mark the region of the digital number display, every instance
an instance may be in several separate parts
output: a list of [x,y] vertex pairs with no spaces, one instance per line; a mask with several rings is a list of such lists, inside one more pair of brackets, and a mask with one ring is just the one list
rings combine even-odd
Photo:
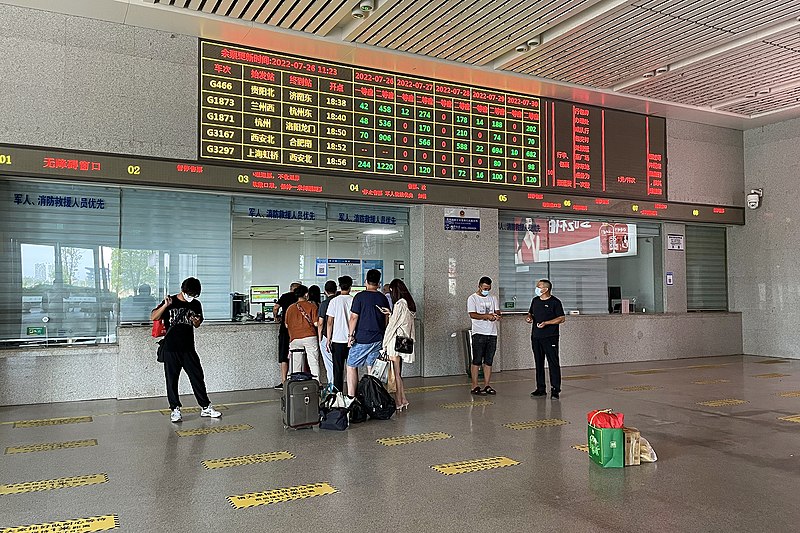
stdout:
[[200,159],[219,160],[320,173],[410,179],[489,184],[503,188],[521,187],[546,191],[571,191],[584,195],[607,194],[625,199],[666,199],[665,119],[485,88],[373,70],[215,42],[200,41]]

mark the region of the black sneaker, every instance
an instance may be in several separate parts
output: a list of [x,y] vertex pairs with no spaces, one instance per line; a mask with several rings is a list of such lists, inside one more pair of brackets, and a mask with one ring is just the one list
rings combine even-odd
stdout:
[[276,390],[282,391],[283,389],[283,383],[276,384],[273,388]]
[[551,399],[559,399],[559,391],[551,391]]
[[538,389],[532,392],[531,391],[531,396],[534,397],[546,396],[546,392],[547,391]]

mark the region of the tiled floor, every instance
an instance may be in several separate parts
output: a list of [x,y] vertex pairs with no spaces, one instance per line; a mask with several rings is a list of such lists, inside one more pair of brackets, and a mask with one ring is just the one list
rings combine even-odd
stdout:
[[[277,391],[265,390],[211,395],[215,403],[224,408],[221,420],[202,419],[188,412],[181,426],[170,424],[162,398],[131,401],[101,401],[0,408],[0,531],[17,526],[106,516],[73,529],[40,529],[35,531],[102,531],[111,528],[127,532],[374,531],[628,531],[632,532],[733,531],[800,531],[800,363],[749,357],[725,357],[567,368],[561,401],[531,398],[532,371],[496,374],[497,397],[471,397],[465,378],[409,379],[411,408],[389,421],[371,421],[342,432],[283,430]],[[606,406],[625,413],[627,425],[638,427],[658,453],[659,462],[621,469],[603,469],[589,462],[586,452],[572,448],[586,442],[585,412]],[[480,463],[486,470],[444,475],[431,466],[496,457],[508,458]],[[546,419],[561,419],[533,429],[512,429],[504,425]],[[40,425],[14,422],[71,417],[73,423]],[[433,434],[386,446],[377,439],[423,434]],[[175,430],[210,429],[204,434],[179,436]],[[202,462],[252,455],[237,461]]]

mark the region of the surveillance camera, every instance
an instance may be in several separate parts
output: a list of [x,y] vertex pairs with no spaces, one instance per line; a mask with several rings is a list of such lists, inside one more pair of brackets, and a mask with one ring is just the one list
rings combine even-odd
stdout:
[[516,51],[520,53],[524,53],[528,51],[529,49],[527,45],[525,44],[521,44],[516,47]]
[[375,6],[375,4],[374,0],[361,0],[358,7],[359,7],[361,11],[367,12],[373,10]]
[[746,201],[748,208],[752,209],[756,209],[760,206],[760,202],[763,195],[763,189],[752,189],[749,194],[746,195]]
[[354,7],[351,13],[351,14],[354,19],[363,19],[365,16],[365,12],[360,9],[359,7]]
[[331,235],[329,238],[330,241],[333,241],[334,239],[333,235],[332,237]]
[[249,235],[251,238],[254,237],[255,234],[252,232],[250,232]]

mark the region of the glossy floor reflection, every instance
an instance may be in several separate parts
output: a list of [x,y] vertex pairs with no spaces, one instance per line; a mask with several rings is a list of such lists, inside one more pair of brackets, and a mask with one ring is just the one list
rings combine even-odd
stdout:
[[[283,430],[278,391],[264,390],[211,395],[224,414],[220,420],[203,419],[186,408],[182,425],[171,424],[162,398],[131,401],[98,401],[0,408],[0,528],[100,517],[80,531],[178,532],[321,531],[631,531],[797,531],[800,515],[796,500],[800,482],[800,362],[750,357],[722,357],[674,361],[567,368],[560,401],[528,396],[533,387],[531,370],[496,374],[497,397],[471,397],[466,378],[409,379],[411,408],[389,421],[371,421],[343,432]],[[585,412],[606,406],[625,413],[627,425],[638,427],[658,453],[659,462],[621,469],[602,469],[590,463],[586,453],[572,447],[586,442]],[[452,474],[453,466],[432,469],[435,465],[501,457],[478,465],[486,470]],[[530,429],[511,429],[503,425],[544,419],[561,419],[569,423]],[[71,418],[30,424],[19,421]]]

